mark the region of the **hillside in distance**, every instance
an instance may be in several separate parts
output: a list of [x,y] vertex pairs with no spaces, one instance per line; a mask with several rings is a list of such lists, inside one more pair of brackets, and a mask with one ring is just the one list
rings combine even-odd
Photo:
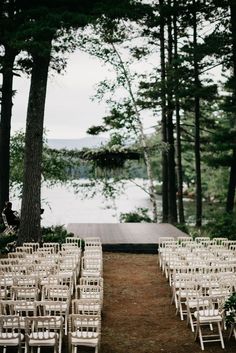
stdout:
[[88,136],[90,137],[86,137],[78,139],[48,139],[48,145],[50,148],[57,149],[61,149],[65,148],[69,150],[73,149],[77,149],[80,150],[84,148],[92,148],[99,147],[102,145],[106,144],[107,140],[107,139],[103,137],[93,136]]

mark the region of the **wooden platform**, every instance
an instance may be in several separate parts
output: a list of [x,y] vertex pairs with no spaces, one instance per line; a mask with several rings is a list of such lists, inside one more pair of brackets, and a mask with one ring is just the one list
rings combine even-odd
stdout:
[[73,233],[77,236],[82,238],[91,237],[100,237],[102,244],[158,244],[160,237],[165,237],[172,236],[177,238],[179,236],[187,236],[187,234],[179,230],[172,225],[164,223],[159,224],[153,223],[86,223],[69,223],[67,227],[68,231]]

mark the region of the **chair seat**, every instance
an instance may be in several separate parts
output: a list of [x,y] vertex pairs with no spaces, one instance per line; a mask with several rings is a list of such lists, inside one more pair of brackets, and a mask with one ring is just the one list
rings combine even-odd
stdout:
[[24,335],[19,333],[2,332],[1,334],[0,332],[0,345],[2,346],[6,345],[7,346],[17,346],[19,343],[19,338],[21,342],[22,341],[24,340]]
[[82,277],[99,277],[101,276],[101,272],[100,271],[96,271],[84,270],[83,268],[82,273]]
[[81,299],[93,299],[100,300],[101,298],[101,297],[100,293],[94,293],[90,292],[86,293],[82,292],[80,294]]
[[81,333],[80,331],[76,331],[71,333],[71,344],[76,346],[77,345],[81,345],[94,347],[98,345],[99,341],[99,337],[97,333],[89,332],[85,332]]
[[87,304],[89,305],[84,304],[86,305],[81,305],[79,303],[77,307],[78,311],[82,310],[86,313],[89,313],[91,312],[98,311],[98,313],[101,309],[101,305],[99,304],[91,305]]
[[55,345],[55,341],[59,339],[59,335],[57,333],[53,332],[43,331],[45,332],[34,332],[29,335],[29,345],[32,346],[53,346]]
[[[196,318],[197,318],[199,314],[199,321],[200,323],[209,322],[217,322],[222,321],[222,319],[221,315],[220,315],[218,310],[216,308],[215,310],[211,309],[212,310],[208,310],[207,313],[201,310],[198,312],[194,312],[195,319]],[[209,315],[206,314],[208,313]]]

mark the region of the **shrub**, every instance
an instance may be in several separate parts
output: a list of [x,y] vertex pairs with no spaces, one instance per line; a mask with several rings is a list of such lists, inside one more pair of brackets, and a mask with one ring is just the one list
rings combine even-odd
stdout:
[[136,211],[127,213],[121,213],[120,216],[120,222],[123,223],[152,223],[152,219],[148,216],[148,209],[146,208],[136,208]]
[[236,239],[236,218],[234,213],[224,213],[220,212],[222,213],[216,213],[212,215],[212,220],[207,223],[204,227],[204,228],[211,238],[216,237],[226,237],[231,240]]
[[72,237],[75,235],[72,233],[68,233],[64,226],[63,225],[61,226],[43,227],[42,230],[42,238],[43,242],[56,242],[61,244],[66,242],[66,237]]
[[182,223],[177,223],[179,224],[175,224],[176,228],[177,228],[183,232],[187,234],[189,234],[189,228],[186,224]]
[[226,301],[224,305],[225,315],[226,325],[229,326],[230,326],[236,322],[236,293],[233,293]]

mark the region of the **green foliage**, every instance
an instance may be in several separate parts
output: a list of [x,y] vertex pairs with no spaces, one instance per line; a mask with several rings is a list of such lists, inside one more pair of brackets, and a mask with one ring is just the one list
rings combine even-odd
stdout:
[[54,242],[61,243],[59,244],[65,243],[66,239],[67,236],[71,237],[75,235],[72,233],[68,233],[64,226],[53,226],[51,227],[42,228],[42,236],[43,242],[47,243],[48,242]]
[[14,235],[5,235],[4,233],[0,233],[0,253],[5,253],[8,251],[4,248],[6,248],[7,244],[12,242],[16,240],[16,236]]
[[92,161],[95,167],[98,167],[104,169],[115,169],[123,167],[126,160],[138,160],[142,157],[140,153],[135,147],[125,147],[121,145],[117,144],[118,145],[108,145],[95,149],[84,149],[81,153],[81,157],[86,160]]
[[177,228],[183,232],[187,234],[189,234],[189,229],[187,225],[185,224],[178,223],[180,224],[175,224],[176,229]]
[[205,231],[208,233],[211,238],[216,237],[226,237],[231,240],[236,240],[236,218],[234,213],[228,213],[221,211],[223,212],[213,213],[210,221],[204,226]]
[[[69,151],[65,149],[58,150],[49,148],[45,140],[44,142],[42,171],[43,179],[48,185],[52,185],[58,183],[64,183],[70,181],[70,175],[72,170],[77,170],[81,165],[79,154],[74,151]],[[11,185],[21,186],[23,178],[23,163],[25,143],[25,136],[23,132],[19,130],[11,139],[11,148],[10,171],[11,175],[10,176]]]
[[152,223],[152,219],[148,216],[148,211],[150,211],[146,208],[136,208],[136,210],[132,212],[126,213],[121,213],[120,216],[120,222],[123,223]]
[[235,324],[236,320],[236,293],[233,293],[226,301],[224,305],[225,315],[226,325],[228,326],[232,326],[230,325]]
[[0,223],[0,234],[4,231],[5,227],[3,223]]
[[202,165],[202,188],[203,194],[205,199],[209,201],[220,202],[224,202],[226,198],[227,193],[228,175],[228,170],[225,168],[221,167],[215,168],[211,168],[205,164],[203,162]]

